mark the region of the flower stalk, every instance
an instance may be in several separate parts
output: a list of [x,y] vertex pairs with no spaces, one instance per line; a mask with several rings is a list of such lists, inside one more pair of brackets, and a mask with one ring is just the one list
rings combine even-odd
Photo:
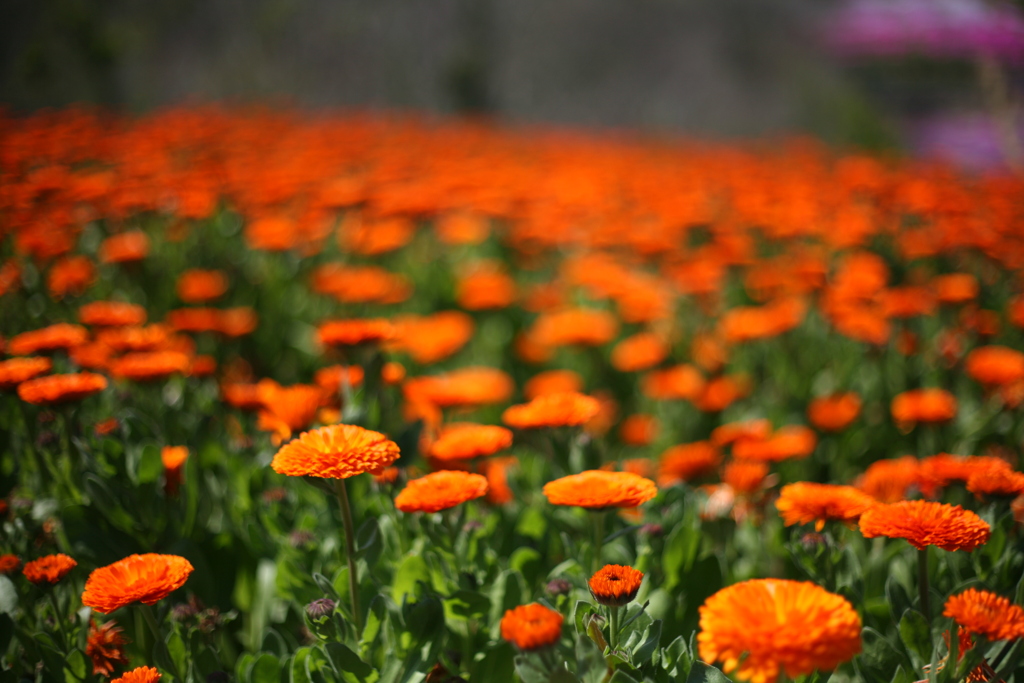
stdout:
[[335,489],[341,510],[345,536],[346,554],[349,572],[349,587],[351,611],[357,634],[362,634],[362,618],[359,604],[358,587],[358,578],[355,551],[355,530],[346,485],[344,479],[335,479]]

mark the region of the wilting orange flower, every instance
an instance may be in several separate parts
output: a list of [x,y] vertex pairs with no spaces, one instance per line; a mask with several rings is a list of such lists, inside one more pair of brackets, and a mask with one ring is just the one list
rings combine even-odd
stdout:
[[187,373],[191,364],[191,359],[184,353],[173,351],[154,351],[152,352],[133,352],[111,361],[109,367],[111,374],[116,377],[138,381],[153,381],[163,379],[175,373]]
[[514,280],[497,265],[491,262],[476,263],[472,270],[457,281],[456,288],[456,299],[461,307],[468,310],[485,310],[506,308],[514,301],[516,294],[516,286]]
[[220,270],[210,270],[190,269],[181,274],[177,282],[176,289],[178,297],[186,303],[202,303],[217,299],[227,291],[228,283],[226,275]]
[[657,435],[660,424],[655,416],[646,414],[635,414],[626,417],[622,422],[619,429],[619,436],[624,443],[635,446],[642,446],[649,445]]
[[407,400],[414,403],[428,403],[438,407],[485,405],[504,402],[510,397],[514,389],[513,381],[505,372],[494,368],[480,367],[467,367],[438,375],[418,377],[407,380],[403,386],[403,392]]
[[826,521],[835,520],[849,523],[857,520],[867,510],[878,503],[875,499],[858,489],[851,486],[799,482],[783,486],[775,504],[786,526],[815,522],[815,531],[822,531]]
[[791,679],[820,670],[830,670],[859,653],[861,649],[861,619],[851,604],[842,596],[830,593],[813,583],[778,579],[753,579],[726,587],[708,598],[700,608],[700,632],[697,637],[700,659],[709,662],[721,662],[725,673],[734,674],[737,679],[754,683],[774,683],[783,671]]
[[106,378],[101,375],[87,372],[81,373],[51,375],[29,380],[18,385],[18,396],[24,401],[38,405],[48,405],[79,400],[101,391],[106,388],[108,384]]
[[962,303],[976,299],[979,293],[979,285],[977,280],[974,276],[964,273],[955,273],[936,277],[932,281],[930,286],[936,293],[938,300],[943,303]]
[[526,382],[524,386],[524,395],[529,401],[543,395],[563,393],[582,393],[583,379],[578,373],[570,370],[552,370],[539,373]]
[[392,323],[384,319],[351,319],[349,320],[337,320],[324,322],[318,328],[318,335],[322,344],[329,345],[347,346],[368,343],[377,343],[390,340],[395,336],[395,328]]
[[556,644],[560,640],[564,618],[560,613],[537,603],[531,603],[506,611],[500,622],[502,638],[512,643],[521,650],[534,650]]
[[513,428],[524,429],[583,425],[600,412],[600,405],[597,399],[579,393],[547,394],[534,399],[528,403],[511,406],[502,413],[502,421]]
[[588,470],[581,473],[560,478],[547,483],[542,491],[552,505],[576,506],[591,509],[599,509],[611,507],[629,508],[636,507],[657,496],[657,487],[653,481],[632,473],[597,470]]
[[145,308],[139,305],[122,302],[110,301],[98,301],[80,306],[78,313],[79,321],[85,325],[102,326],[119,326],[140,325],[145,323],[147,316]]
[[969,552],[988,541],[990,534],[990,526],[973,512],[960,507],[934,502],[916,500],[877,505],[863,513],[859,523],[862,534],[867,538],[882,536],[893,538],[904,538],[917,549],[922,550],[928,546],[933,545],[949,551],[964,550]]
[[993,345],[976,348],[966,358],[965,369],[972,378],[986,385],[1007,385],[1024,380],[1024,353],[1002,346]]
[[980,499],[986,496],[1015,497],[1024,493],[1024,473],[1016,472],[1005,461],[997,460],[990,464],[982,465],[969,475],[966,484],[966,489]]
[[395,499],[395,507],[404,512],[438,512],[485,495],[488,488],[487,478],[481,475],[455,470],[441,470],[410,481]]
[[75,560],[67,555],[58,553],[40,558],[26,563],[23,569],[24,576],[32,583],[38,585],[44,584],[53,585],[62,580],[78,564]]
[[24,358],[16,358],[0,361],[0,390],[9,390],[23,382],[50,371],[52,367],[52,362],[49,358],[41,357],[26,357]]
[[157,683],[162,676],[156,668],[143,666],[127,672],[117,679],[113,679],[110,683]]
[[571,309],[563,311],[543,314],[536,320],[529,333],[530,337],[542,346],[551,347],[574,345],[598,346],[609,342],[614,338],[618,330],[618,325],[614,316],[606,311],[594,309]]
[[728,463],[724,468],[722,480],[733,490],[736,495],[744,495],[748,496],[760,490],[765,484],[765,479],[768,475],[769,469],[766,463],[740,460]]
[[88,332],[84,327],[65,323],[58,323],[46,327],[18,334],[10,339],[7,346],[7,351],[12,355],[28,355],[44,351],[52,351],[60,349],[69,349],[84,344],[88,341]]
[[366,472],[377,474],[398,459],[399,447],[380,433],[352,425],[338,424],[306,432],[280,449],[274,457],[271,466],[278,473],[293,476],[311,476],[344,479]]
[[860,413],[861,407],[861,400],[857,394],[852,392],[847,392],[816,398],[809,404],[807,412],[809,421],[820,430],[830,432],[842,431],[854,421]]
[[71,256],[62,258],[55,262],[48,273],[47,282],[47,288],[52,297],[61,298],[67,294],[80,295],[95,281],[96,275],[95,265],[85,256]]
[[660,363],[668,356],[669,350],[668,345],[658,336],[652,333],[647,332],[636,334],[621,341],[613,348],[611,355],[611,365],[622,372],[634,372],[648,369]]
[[451,424],[442,430],[439,437],[430,447],[430,455],[442,461],[470,459],[490,455],[511,446],[513,437],[512,432],[500,426],[472,424]]
[[813,452],[817,444],[817,435],[810,429],[800,425],[789,425],[779,429],[767,440],[739,439],[733,446],[733,455],[739,459],[757,460],[773,462],[806,457]]
[[460,350],[473,336],[475,325],[471,317],[461,311],[444,311],[428,316],[404,316],[396,319],[394,325],[396,333],[392,346],[407,353],[418,363],[424,365],[431,364],[448,357]]
[[183,585],[193,570],[191,563],[182,556],[151,554],[131,555],[110,565],[94,570],[87,579],[82,597],[82,604],[102,613],[109,613],[121,607],[137,602],[152,605]]
[[97,627],[95,620],[90,620],[90,626],[85,653],[91,659],[93,666],[93,675],[99,675],[109,677],[113,674],[116,666],[127,664],[128,660],[124,647],[129,642],[115,621],[109,621]]
[[949,597],[945,604],[943,615],[952,618],[962,627],[970,633],[980,635],[990,640],[1013,640],[1024,637],[1024,609],[1012,603],[1006,598],[985,590],[970,588],[960,594]]
[[103,263],[117,263],[137,261],[144,259],[149,253],[150,247],[150,240],[144,232],[135,230],[113,235],[105,239],[100,245],[98,252],[99,259]]
[[21,561],[19,557],[13,554],[0,555],[0,575],[10,574],[17,570],[21,565]]
[[717,448],[708,441],[699,441],[694,443],[682,444],[671,447],[661,455],[659,463],[658,484],[664,487],[680,482],[687,482],[714,471],[718,466],[721,460],[721,455]]
[[917,484],[919,479],[920,465],[918,460],[912,456],[877,461],[871,464],[857,482],[856,486],[880,502],[887,503],[894,503],[905,499],[909,489]]
[[164,446],[161,451],[161,459],[164,467],[165,489],[168,495],[172,495],[176,494],[182,482],[183,474],[183,468],[190,452],[186,446]]
[[600,604],[619,607],[627,604],[635,598],[644,577],[643,573],[629,566],[613,565],[605,565],[589,579],[588,584],[591,594]]
[[641,389],[644,395],[655,400],[696,400],[703,393],[706,383],[704,377],[696,367],[686,364],[681,364],[667,369],[650,372],[643,377],[641,384]]
[[937,388],[926,388],[906,391],[897,395],[891,403],[891,413],[894,419],[901,427],[910,428],[918,422],[929,423],[939,423],[948,421],[955,417],[958,407],[956,398],[947,391]]

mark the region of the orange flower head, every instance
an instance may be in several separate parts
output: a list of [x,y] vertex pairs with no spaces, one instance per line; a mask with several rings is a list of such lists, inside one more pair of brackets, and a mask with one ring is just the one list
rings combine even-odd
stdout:
[[178,279],[176,286],[177,295],[183,302],[194,304],[207,302],[220,298],[227,291],[228,285],[227,276],[220,270],[209,270],[191,269],[184,272]]
[[116,666],[128,664],[128,660],[124,646],[129,642],[115,621],[109,621],[97,627],[95,620],[90,620],[90,626],[85,653],[91,659],[93,666],[93,675],[109,677],[113,674]]
[[861,409],[861,400],[857,394],[852,392],[847,392],[816,398],[810,402],[807,412],[809,421],[821,431],[832,432],[838,432],[845,429],[859,416]]
[[797,459],[806,457],[813,452],[817,444],[817,437],[813,431],[806,427],[798,425],[789,425],[779,429],[767,440],[741,439],[733,445],[733,453],[736,458],[772,462],[778,462],[790,459]]
[[396,333],[392,344],[393,348],[407,352],[418,364],[428,365],[449,357],[459,351],[473,336],[475,325],[471,317],[461,311],[444,311],[428,316],[404,316],[396,319],[394,324]]
[[472,213],[454,212],[437,217],[434,227],[438,238],[442,243],[452,245],[479,244],[486,240],[490,232],[489,219],[484,215]]
[[110,371],[115,377],[137,381],[154,381],[161,380],[178,373],[183,374],[187,373],[191,365],[191,358],[185,353],[174,351],[153,351],[149,352],[132,352],[111,361],[109,367]]
[[410,481],[402,491],[395,497],[395,507],[403,512],[437,512],[451,508],[468,501],[484,496],[488,489],[488,482],[485,476],[456,470],[441,470]]
[[493,263],[480,263],[458,281],[456,287],[456,299],[461,307],[467,310],[483,310],[502,309],[508,307],[514,301],[516,294],[516,286],[514,280]]
[[366,472],[376,475],[399,458],[399,447],[382,434],[353,425],[338,424],[303,433],[300,437],[283,446],[274,457],[271,466],[278,473],[293,476],[313,476],[327,478],[345,479]]
[[17,390],[19,398],[26,402],[38,405],[52,405],[67,402],[80,400],[103,390],[107,387],[108,383],[104,376],[86,372],[80,373],[50,375],[26,381],[19,385]]
[[877,500],[884,503],[894,503],[905,499],[910,488],[918,484],[920,465],[918,460],[912,456],[905,457],[877,461],[871,464],[857,482],[859,488]]
[[113,679],[110,683],[157,683],[162,676],[156,668],[143,666],[127,672],[117,679]]
[[592,576],[588,583],[591,594],[601,605],[620,607],[625,605],[632,601],[636,596],[644,576],[642,572],[628,566],[612,565],[605,565]]
[[21,565],[21,561],[19,557],[13,554],[4,554],[0,556],[0,575],[6,575],[15,572]]
[[655,416],[647,414],[634,414],[626,417],[622,422],[619,428],[619,437],[623,443],[634,446],[645,446],[650,444],[657,436],[659,429],[659,422]]
[[964,273],[954,273],[946,275],[937,276],[931,281],[931,286],[940,302],[950,304],[963,303],[977,299],[979,292],[979,284],[976,278],[972,275]]
[[721,412],[738,400],[749,394],[749,383],[745,377],[739,376],[720,376],[709,381],[705,384],[701,393],[694,400],[694,405],[703,412]]
[[842,596],[830,593],[813,583],[778,579],[752,579],[724,588],[708,598],[700,608],[700,632],[697,637],[699,657],[706,662],[721,662],[725,673],[734,675],[736,679],[753,683],[774,683],[782,672],[791,679],[820,670],[830,670],[859,653],[861,649],[861,619],[851,604]]
[[484,367],[466,367],[438,375],[410,378],[403,386],[403,392],[407,401],[414,403],[426,403],[440,408],[455,406],[472,406],[501,403],[509,399],[514,389],[514,384],[510,376],[499,369]]
[[611,365],[621,372],[634,372],[649,369],[660,363],[668,356],[669,350],[668,345],[657,335],[648,332],[636,334],[621,341],[613,349],[611,355]]
[[525,404],[514,405],[505,410],[502,415],[502,421],[513,428],[528,429],[550,427],[579,426],[585,424],[599,413],[601,408],[599,401],[592,397],[577,393],[563,393],[540,396]]
[[65,323],[57,323],[47,327],[18,334],[10,339],[7,346],[7,352],[12,355],[23,356],[47,351],[66,350],[85,344],[89,336],[87,330],[82,326]]
[[714,429],[711,434],[710,441],[719,448],[748,439],[758,441],[768,440],[772,433],[772,426],[770,421],[766,419],[757,419],[740,422],[728,423]]
[[653,481],[632,473],[597,470],[590,470],[560,478],[547,483],[542,491],[552,505],[575,506],[591,509],[601,509],[613,507],[634,508],[657,496],[657,487]]
[[141,325],[146,322],[147,316],[145,308],[136,304],[113,301],[96,301],[80,307],[78,313],[79,320],[82,324],[96,326],[109,326],[113,327],[124,326]]
[[917,484],[923,493],[929,497],[937,497],[942,489],[954,482],[961,482],[965,483],[976,473],[990,469],[1011,469],[1006,461],[996,457],[986,456],[963,456],[941,453],[936,455],[925,458],[920,461]]
[[1005,497],[1014,498],[1024,493],[1024,473],[1016,472],[1006,462],[999,460],[995,460],[990,463],[981,465],[967,478],[966,489],[980,499],[987,497]]
[[396,332],[394,325],[385,319],[350,319],[344,320],[325,321],[318,328],[318,335],[321,343],[325,345],[346,346],[352,346],[362,344],[374,344],[390,340],[395,336]]
[[139,261],[148,256],[150,249],[150,240],[144,232],[135,230],[113,235],[105,239],[100,245],[98,252],[99,259],[103,263],[121,263]]
[[687,482],[707,474],[715,470],[721,461],[721,455],[717,448],[708,441],[699,441],[694,443],[682,444],[671,447],[660,456],[658,482],[662,486],[670,486],[679,482]]
[[738,460],[729,463],[725,466],[722,479],[733,491],[736,495],[749,496],[755,493],[765,485],[765,479],[769,472],[768,465],[761,462]]
[[390,385],[396,385],[400,383],[405,379],[406,373],[405,367],[400,363],[393,361],[387,361],[381,369],[381,377],[385,384]]
[[251,307],[241,306],[218,311],[217,320],[217,331],[223,335],[232,338],[238,338],[252,333],[258,327],[258,316]]
[[442,430],[438,439],[430,446],[430,456],[443,461],[464,460],[491,455],[512,445],[513,432],[500,426],[472,424],[452,424]]
[[851,486],[799,482],[782,487],[780,495],[775,504],[786,525],[803,524],[815,522],[815,529],[820,532],[824,527],[826,521],[835,520],[848,523],[856,521],[867,510],[878,503],[875,499],[858,489]]
[[59,299],[68,294],[80,295],[93,284],[96,278],[96,269],[91,260],[84,256],[71,256],[58,259],[51,268],[47,277],[47,288],[52,297]]
[[504,639],[513,643],[519,650],[534,650],[554,645],[560,640],[564,618],[560,613],[537,603],[531,603],[506,611],[500,622],[501,634]]
[[582,377],[576,372],[569,370],[550,370],[538,374],[527,381],[524,387],[524,395],[529,401],[544,395],[562,393],[581,393],[584,385]]
[[54,585],[63,579],[77,564],[74,559],[64,554],[53,554],[26,563],[23,569],[23,573],[28,580],[34,584],[39,585],[45,584]]
[[618,325],[613,315],[601,310],[581,308],[543,314],[538,318],[529,332],[529,336],[537,343],[546,347],[555,347],[571,345],[600,346],[607,343],[614,338],[618,330]]
[[948,551],[964,550],[969,552],[988,541],[991,533],[990,526],[975,513],[960,507],[935,502],[916,500],[877,505],[862,513],[859,524],[862,534],[867,538],[881,536],[906,539],[911,545],[920,550],[933,545]]
[[9,390],[26,381],[48,372],[52,369],[52,361],[45,357],[26,357],[22,358],[12,358],[0,362],[0,390]]
[[971,633],[983,636],[990,640],[1013,640],[1024,637],[1024,609],[1012,603],[1006,598],[988,591],[971,588],[955,596],[950,596],[945,604],[943,615],[954,619],[962,628]]
[[641,380],[641,390],[644,395],[655,400],[696,400],[703,394],[706,384],[705,378],[696,367],[686,364],[681,364],[666,369],[649,372]]
[[173,555],[151,554],[129,556],[110,565],[94,570],[87,579],[82,597],[82,604],[102,613],[108,613],[135,602],[151,605],[166,597],[185,583],[193,570],[191,563],[185,558]]
[[274,432],[284,440],[291,437],[292,432],[309,427],[317,417],[318,410],[325,402],[324,390],[320,386],[300,384],[284,387],[271,380],[262,380],[257,386],[263,410],[259,414],[259,429]]
[[488,482],[487,498],[488,502],[494,505],[503,505],[513,500],[513,492],[508,484],[508,469],[519,461],[514,457],[498,457],[489,459],[484,463],[483,470]]
[[164,468],[165,488],[168,495],[172,496],[176,494],[182,482],[183,476],[183,469],[189,454],[189,449],[185,446],[164,446],[161,451],[161,457]]
[[977,348],[970,352],[966,358],[965,367],[968,374],[980,383],[992,386],[1000,386],[1013,384],[1024,379],[1024,353],[1002,346],[991,345]]
[[329,395],[338,395],[341,391],[346,379],[350,388],[356,388],[363,384],[364,378],[364,369],[357,365],[349,366],[333,365],[317,370],[314,375],[314,383],[320,387]]

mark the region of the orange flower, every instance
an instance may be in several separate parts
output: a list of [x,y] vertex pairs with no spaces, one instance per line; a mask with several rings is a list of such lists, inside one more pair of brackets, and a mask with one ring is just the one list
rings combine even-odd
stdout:
[[966,484],[967,490],[975,495],[978,499],[982,499],[986,496],[1009,497],[1016,497],[1024,492],[1024,474],[1013,471],[1009,465],[1003,461],[997,460],[990,464],[981,466],[969,475]]
[[467,310],[485,310],[506,308],[514,301],[516,294],[516,286],[514,280],[497,265],[491,262],[482,262],[474,265],[471,271],[461,278],[456,285],[456,299],[461,307]]
[[47,282],[47,288],[52,297],[59,299],[68,294],[81,295],[95,281],[96,275],[95,266],[86,256],[71,256],[62,258],[55,262],[48,273]]
[[113,679],[110,683],[157,683],[162,676],[156,668],[143,666],[127,672],[117,679]]
[[937,497],[942,489],[957,481],[966,483],[973,474],[988,468],[997,468],[1010,469],[1009,465],[1002,459],[993,457],[961,456],[941,453],[921,460],[918,475],[918,484],[924,494],[930,497]]
[[503,505],[513,500],[513,493],[508,484],[508,469],[519,461],[514,457],[498,457],[489,459],[483,463],[483,472],[488,481],[487,500],[494,505]]
[[824,527],[826,521],[835,520],[849,523],[857,520],[867,510],[874,506],[877,501],[865,493],[851,486],[799,482],[782,487],[780,495],[775,504],[786,526],[815,522],[815,530],[820,532]]
[[326,321],[318,327],[318,333],[321,343],[327,345],[347,346],[363,344],[373,344],[392,339],[395,335],[395,329],[391,322],[384,319],[351,319],[343,320]]
[[115,666],[127,664],[128,660],[124,647],[129,642],[115,621],[109,621],[97,627],[95,620],[90,620],[90,626],[85,653],[91,660],[93,665],[93,675],[99,675],[109,677],[114,673]]
[[54,585],[63,579],[78,564],[74,559],[64,554],[52,554],[26,563],[23,569],[23,573],[28,580],[34,584],[39,585],[43,584]]
[[435,221],[434,228],[438,238],[442,243],[451,245],[479,244],[486,240],[490,232],[489,220],[485,215],[463,212],[454,212],[441,215]]
[[314,383],[323,389],[325,393],[331,396],[337,396],[343,387],[343,380],[347,379],[350,388],[360,387],[364,380],[364,373],[363,368],[357,365],[349,366],[333,365],[317,370],[314,375]]
[[501,620],[500,625],[502,638],[512,643],[521,650],[534,650],[554,645],[560,640],[564,618],[560,613],[537,603],[531,603],[506,611]]
[[94,427],[94,432],[96,436],[106,436],[111,434],[119,428],[120,424],[117,418],[110,418],[98,423]]
[[644,395],[655,400],[696,400],[704,391],[706,382],[702,374],[693,365],[682,364],[662,370],[653,371],[644,376],[641,382],[641,390]]
[[206,307],[192,307],[172,310],[168,312],[167,323],[173,329],[180,332],[199,333],[219,330],[220,325],[220,317],[218,309]]
[[514,405],[505,410],[502,415],[502,421],[513,428],[524,429],[583,425],[600,412],[600,402],[592,397],[576,393],[563,393],[541,396],[525,404]]
[[728,423],[714,429],[711,434],[710,440],[716,447],[723,447],[744,440],[764,441],[771,437],[772,431],[772,426],[770,421],[766,419],[757,419],[739,422]]
[[164,467],[165,487],[167,494],[172,496],[176,494],[181,484],[183,475],[183,468],[189,454],[189,449],[185,446],[164,446],[161,451],[161,459]]
[[98,301],[80,306],[78,313],[79,320],[82,324],[97,326],[119,326],[140,325],[145,323],[147,315],[144,307],[134,304],[112,301]]
[[316,292],[329,295],[343,303],[370,303],[391,304],[403,302],[412,295],[413,286],[405,277],[374,266],[348,266],[336,263],[329,263],[315,269],[311,281],[311,288]]
[[894,503],[905,499],[910,488],[918,483],[920,468],[918,460],[912,456],[905,456],[901,458],[881,460],[871,464],[857,482],[857,487],[864,491],[880,502],[887,503]]
[[592,596],[602,605],[620,607],[625,605],[632,601],[636,596],[644,576],[642,572],[628,566],[614,565],[605,565],[590,578],[588,584]]
[[178,297],[186,303],[202,303],[217,299],[227,291],[228,285],[227,276],[220,270],[210,270],[190,269],[181,274],[177,282],[176,289]]
[[52,362],[49,358],[41,357],[26,357],[24,358],[13,358],[0,362],[0,390],[9,390],[23,382],[48,372],[52,369]]
[[778,579],[753,579],[726,587],[708,598],[700,608],[700,632],[697,637],[700,659],[709,662],[722,662],[724,672],[740,680],[755,683],[774,683],[782,671],[791,679],[820,670],[831,670],[861,651],[861,620],[851,604],[843,597],[826,591],[813,583]]
[[524,389],[524,395],[529,401],[544,395],[562,393],[582,393],[583,379],[578,373],[570,370],[552,370],[539,373],[526,382]]
[[9,259],[0,266],[0,296],[17,290],[21,286],[22,269],[20,264],[14,259]]
[[12,355],[28,355],[44,351],[52,351],[60,349],[68,349],[85,344],[88,340],[88,332],[84,327],[65,323],[58,323],[43,328],[18,334],[9,340],[6,350]]
[[406,316],[396,319],[395,324],[396,336],[392,346],[408,353],[418,363],[422,365],[432,364],[456,353],[472,338],[475,326],[471,317],[461,311],[444,311],[428,316]]
[[988,591],[971,588],[959,594],[949,597],[945,604],[943,615],[952,618],[962,627],[970,633],[980,635],[990,640],[1013,640],[1024,637],[1024,609],[1012,603],[1006,598]]
[[274,457],[271,466],[278,473],[293,476],[313,476],[327,478],[344,479],[366,472],[377,474],[398,459],[399,447],[380,433],[352,425],[338,424],[303,433],[299,438],[290,442],[280,449]]
[[618,330],[618,325],[613,315],[605,311],[593,309],[571,309],[563,311],[541,314],[530,329],[529,335],[534,341],[542,346],[551,347],[574,345],[599,346],[607,343],[614,338]]
[[511,446],[513,437],[512,432],[500,426],[472,424],[454,424],[445,427],[441,432],[439,438],[430,446],[430,455],[442,461],[470,459],[490,455]]
[[17,570],[21,565],[21,561],[19,557],[13,554],[0,555],[0,575],[10,574]]
[[1002,346],[993,345],[976,348],[966,358],[965,369],[972,378],[986,385],[1007,385],[1024,380],[1024,353]]
[[453,470],[441,470],[408,482],[406,487],[395,497],[395,507],[403,512],[438,512],[485,495],[488,488],[487,478],[481,475]]
[[152,381],[164,379],[173,374],[179,373],[184,374],[188,372],[192,360],[184,353],[173,351],[154,351],[152,352],[133,352],[111,361],[109,367],[111,374],[118,378],[129,379],[137,381]]
[[807,457],[813,452],[817,444],[817,437],[813,431],[806,427],[798,425],[790,425],[780,428],[767,440],[743,439],[736,442],[733,447],[733,454],[736,458],[774,462]]
[[273,432],[281,441],[291,438],[292,432],[309,427],[316,419],[318,410],[324,403],[324,391],[320,386],[300,384],[284,387],[271,380],[264,380],[258,383],[259,400],[263,408],[259,415],[258,429]]
[[253,332],[258,327],[258,317],[254,310],[249,307],[243,306],[220,310],[218,314],[218,320],[217,331],[228,337],[235,338],[244,336]]
[[671,447],[662,454],[659,463],[658,484],[663,487],[670,486],[678,482],[687,482],[711,472],[718,466],[721,460],[721,455],[716,447],[707,441],[699,441],[694,443],[682,444]]
[[612,507],[629,508],[636,507],[657,496],[657,487],[653,481],[632,473],[597,470],[590,470],[560,478],[547,483],[542,491],[552,505],[576,506],[592,509],[600,509]]
[[147,235],[141,231],[136,230],[113,235],[105,239],[99,246],[98,255],[101,263],[118,263],[138,261],[144,259],[150,252],[150,241]]
[[964,550],[969,552],[988,541],[991,532],[989,525],[974,513],[961,507],[926,501],[915,500],[886,504],[880,504],[863,513],[859,523],[862,534],[867,538],[882,536],[905,539],[917,549],[922,550],[928,546],[933,545],[949,551]]
[[511,396],[514,386],[511,378],[505,373],[495,368],[479,367],[467,367],[439,375],[419,377],[407,380],[403,387],[403,392],[407,400],[414,403],[427,403],[439,407],[484,405],[504,402]]
[[404,380],[406,373],[405,367],[400,363],[392,361],[387,361],[383,366],[381,370],[381,379],[388,385],[394,385],[398,384]]
[[724,468],[723,477],[723,482],[729,486],[737,495],[744,495],[748,496],[756,492],[764,486],[764,481],[769,471],[768,467],[765,463],[739,460],[728,463]]
[[809,421],[820,430],[828,432],[838,432],[843,430],[857,418],[861,409],[861,400],[855,392],[845,392],[817,398],[810,402],[807,412]]
[[82,373],[49,375],[24,382],[18,386],[18,396],[24,401],[38,405],[49,405],[78,400],[99,392],[106,388],[108,384],[106,378],[101,375],[86,372]]
[[635,414],[627,417],[622,421],[619,430],[619,436],[623,443],[634,446],[645,446],[650,444],[658,434],[659,424],[657,418],[652,415],[642,414]]
[[979,285],[977,280],[974,276],[964,273],[955,273],[936,277],[932,281],[930,287],[935,292],[939,301],[943,303],[964,303],[976,299],[979,293]]
[[623,372],[634,372],[651,368],[660,363],[668,356],[669,348],[660,337],[648,332],[636,334],[621,341],[613,348],[610,359],[613,367]]
[[702,392],[694,401],[694,405],[703,412],[721,412],[748,393],[749,387],[745,378],[733,376],[720,376],[709,381],[704,387]]
[[930,423],[938,423],[950,421],[956,415],[958,408],[957,400],[953,395],[943,389],[935,388],[927,388],[906,391],[897,395],[891,403],[891,413],[894,419],[901,428],[912,428],[917,422]]
[[146,326],[134,327],[126,327],[101,330],[97,335],[97,341],[117,352],[152,350],[162,347],[168,340],[168,328],[161,324],[153,324]]
[[164,598],[184,584],[193,570],[191,563],[185,558],[173,555],[149,554],[134,554],[105,567],[94,570],[87,579],[82,597],[82,604],[102,613],[108,613],[135,602],[151,605]]

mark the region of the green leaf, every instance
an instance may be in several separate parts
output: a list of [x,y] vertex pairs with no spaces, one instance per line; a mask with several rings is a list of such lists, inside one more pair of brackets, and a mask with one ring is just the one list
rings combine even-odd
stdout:
[[613,676],[609,679],[609,683],[640,683],[637,679],[631,676],[621,669],[615,672]]
[[901,582],[897,580],[894,575],[889,575],[885,584],[885,588],[886,598],[890,608],[894,621],[902,617],[906,610],[910,608],[912,603],[908,595]]
[[548,683],[550,675],[537,659],[535,655],[529,654],[519,654],[514,659],[514,665],[515,671],[523,683]]
[[662,620],[657,620],[650,625],[646,633],[646,639],[633,651],[632,662],[637,667],[641,666],[651,658],[660,643],[662,628]]
[[694,661],[691,668],[685,683],[731,683],[730,679],[717,668],[700,661]]
[[583,600],[578,600],[575,605],[573,612],[573,621],[577,635],[586,633],[589,623],[588,616],[593,613],[595,609],[593,604],[589,601]]
[[187,671],[188,666],[185,643],[180,635],[176,631],[171,633],[167,636],[166,641],[168,652],[171,658],[174,662],[179,672],[183,674]]
[[933,647],[929,625],[924,616],[915,610],[906,609],[899,623],[899,631],[901,639],[911,654],[916,660],[915,665],[919,667],[932,659]]
[[401,605],[407,596],[414,597],[420,595],[421,589],[417,586],[420,582],[430,585],[430,571],[424,559],[418,555],[408,555],[403,559],[394,576],[391,589],[391,597],[397,604]]
[[476,591],[460,590],[445,600],[446,611],[460,618],[467,619],[482,617],[488,614],[490,610],[490,601],[488,597]]
[[76,648],[72,650],[65,661],[65,678],[67,683],[79,683],[85,679],[88,671],[91,671],[91,667],[87,670],[88,660],[82,651]]
[[340,642],[330,642],[323,646],[329,660],[334,668],[344,679],[357,683],[366,683],[376,679],[376,671],[349,648]]
[[509,566],[513,569],[521,572],[528,585],[533,585],[540,576],[542,569],[541,556],[539,552],[532,548],[524,546],[516,549],[509,558]]
[[506,642],[500,642],[486,650],[483,658],[473,663],[470,678],[474,681],[500,681],[507,678],[510,670],[514,668],[515,652],[512,646]]
[[251,683],[280,683],[282,666],[280,660],[276,657],[267,653],[262,653],[252,663],[247,672],[247,680]]
[[576,641],[577,676],[582,683],[602,683],[607,675],[608,671],[608,665],[602,652],[589,636],[579,636]]
[[662,563],[666,577],[665,586],[666,590],[670,590],[680,583],[683,576],[692,566],[699,548],[701,540],[700,528],[693,528],[692,524],[683,523],[676,527],[666,540]]
[[682,657],[686,655],[687,649],[686,642],[681,636],[677,636],[662,652],[662,666],[666,669],[670,669],[676,665]]
[[382,537],[377,520],[372,518],[362,524],[356,535],[357,555],[363,557],[367,564],[367,566],[372,568],[378,560],[383,549]]
[[17,607],[18,599],[16,588],[11,580],[6,576],[0,574],[0,613],[13,616]]
[[160,450],[154,445],[147,445],[142,450],[138,463],[136,474],[136,478],[139,484],[155,482],[163,471],[163,464]]
[[313,572],[312,577],[314,581],[327,598],[328,597],[338,602],[340,598],[338,593],[328,578],[322,574]]
[[417,643],[421,645],[430,642],[437,642],[444,638],[444,610],[441,601],[432,595],[422,597],[410,608],[406,620],[407,629]]
[[538,540],[543,538],[547,530],[548,522],[544,514],[538,508],[530,507],[524,510],[520,515],[515,530],[517,534]]

